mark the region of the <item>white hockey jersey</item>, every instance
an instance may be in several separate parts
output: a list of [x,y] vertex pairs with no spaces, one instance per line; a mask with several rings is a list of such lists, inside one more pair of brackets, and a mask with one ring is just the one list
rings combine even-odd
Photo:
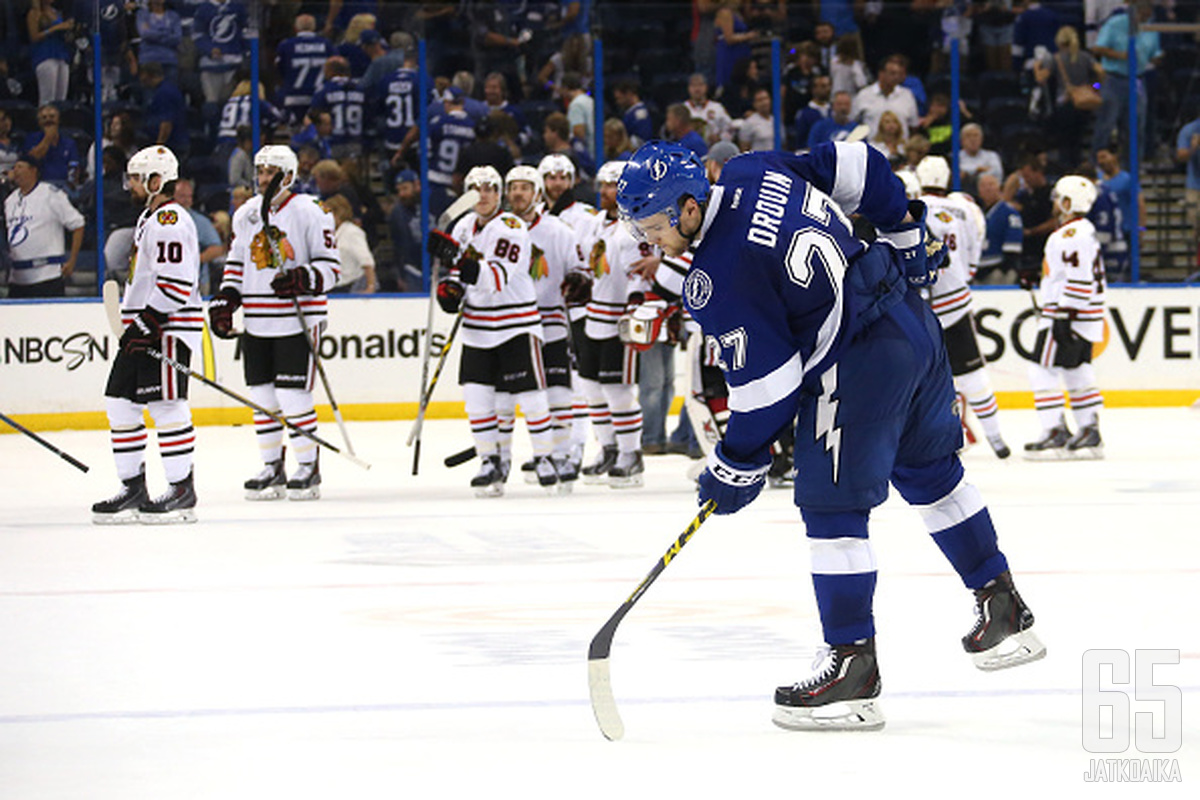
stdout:
[[566,309],[562,294],[561,287],[565,274],[572,270],[582,270],[586,266],[581,256],[582,250],[574,232],[568,224],[555,217],[542,213],[526,224],[532,245],[530,268],[530,274],[534,283],[545,342],[564,340],[568,334]]
[[[233,239],[220,288],[233,288],[242,295],[246,332],[256,336],[274,338],[302,333],[291,297],[277,297],[270,284],[278,272],[308,265],[321,274],[326,288],[336,286],[340,275],[340,264],[336,247],[334,219],[317,198],[304,194],[291,194],[270,215],[270,224],[283,233],[277,247],[283,262],[277,267],[272,264],[261,215],[261,197],[256,196],[242,205],[235,214],[232,223]],[[317,294],[297,297],[305,319],[305,327],[310,329],[325,322],[327,315],[326,295]]]
[[28,285],[52,280],[60,276],[66,257],[64,230],[73,231],[86,225],[85,217],[72,206],[65,192],[48,183],[40,182],[26,195],[19,190],[12,190],[5,202],[6,227],[12,271],[8,280],[15,285]]
[[170,201],[153,210],[145,209],[140,215],[135,228],[129,276],[121,303],[123,325],[128,326],[136,314],[147,307],[168,315],[168,321],[163,328],[164,335],[178,338],[194,352],[198,350],[204,319],[199,292],[200,253],[196,228],[193,219],[186,209],[174,201]]
[[[555,216],[569,225],[575,233],[579,257],[586,267],[591,246],[597,234],[597,230],[603,222],[604,216],[591,205],[576,201]],[[571,321],[576,321],[586,316],[586,308],[581,305],[568,307],[568,316]]]
[[1068,311],[1074,311],[1073,331],[1084,339],[1094,342],[1102,341],[1104,333],[1105,283],[1105,272],[1099,244],[1093,224],[1085,218],[1077,218],[1060,227],[1048,237],[1044,251],[1043,276],[1039,290],[1040,316],[1038,329],[1051,328],[1053,319],[1064,316]]
[[962,202],[942,196],[927,195],[920,198],[927,206],[926,226],[931,234],[942,241],[949,254],[941,269],[936,282],[922,291],[944,330],[956,323],[970,312],[972,297],[969,282],[979,255],[978,233],[969,211]]
[[588,254],[588,266],[594,280],[591,299],[587,305],[585,332],[590,339],[599,340],[618,336],[618,321],[627,308],[629,295],[634,292],[649,291],[649,283],[638,276],[630,276],[629,272],[633,265],[642,258],[658,254],[658,249],[647,243],[636,241],[620,220],[603,218]]
[[[466,285],[463,309],[462,338],[464,345],[480,348],[492,348],[525,333],[542,340],[543,334],[535,287],[530,272],[532,245],[525,223],[512,213],[502,212],[485,222],[472,211],[456,225],[452,233],[453,238],[475,252],[480,264],[480,273],[475,285]],[[450,276],[458,276],[455,268]]]

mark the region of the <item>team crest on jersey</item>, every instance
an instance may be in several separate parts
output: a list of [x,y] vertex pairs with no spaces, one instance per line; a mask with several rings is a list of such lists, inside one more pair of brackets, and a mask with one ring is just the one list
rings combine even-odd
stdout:
[[510,228],[515,229],[519,229],[523,227],[522,223],[517,218],[503,214],[500,219]]
[[543,251],[534,244],[531,251],[530,275],[536,281],[548,277],[549,273],[549,267]]
[[688,307],[693,310],[699,310],[706,306],[711,298],[713,291],[713,285],[710,277],[701,270],[693,268],[689,272],[684,283],[684,296]]
[[282,268],[286,261],[295,259],[295,251],[284,233],[273,224],[266,229],[256,232],[251,242],[250,249],[251,259],[258,270]]
[[178,215],[176,211],[171,209],[159,210],[156,217],[158,223],[161,225],[175,225],[178,221]]
[[589,256],[589,267],[594,277],[598,279],[611,273],[611,269],[606,254],[606,241],[603,239],[598,239],[594,245]]
[[939,220],[944,223],[950,224],[953,220],[953,217],[948,212],[944,211],[938,211],[935,216]]
[[1068,238],[1072,237],[1076,235],[1077,231],[1074,227],[1068,228],[1063,232],[1063,238]]

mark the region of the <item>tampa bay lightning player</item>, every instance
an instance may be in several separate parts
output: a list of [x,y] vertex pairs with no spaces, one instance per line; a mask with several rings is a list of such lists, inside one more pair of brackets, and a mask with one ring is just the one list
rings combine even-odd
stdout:
[[[703,165],[688,150],[672,143],[651,142],[637,150],[618,182],[619,210],[635,232],[673,256],[693,248],[693,261],[684,283],[685,302],[712,346],[720,349],[732,413],[724,436],[699,479],[701,502],[715,501],[717,514],[735,513],[759,495],[771,459],[769,444],[795,420],[795,496],[811,546],[813,580],[828,653],[823,667],[809,680],[776,690],[774,723],[793,730],[882,728],[872,609],[877,567],[868,536],[869,510],[886,500],[889,481],[921,513],[934,540],[976,599],[978,620],[962,643],[980,669],[994,670],[1040,659],[1046,651],[1031,629],[1034,617],[1017,593],[980,492],[966,481],[957,453],[962,443],[951,373],[938,321],[914,288],[932,281],[940,261],[939,242],[925,242],[924,205],[909,201],[884,156],[862,143],[826,143],[801,156],[775,152],[748,153],[728,161],[718,183],[710,188]],[[856,236],[849,214],[859,214],[879,231],[872,244]]]

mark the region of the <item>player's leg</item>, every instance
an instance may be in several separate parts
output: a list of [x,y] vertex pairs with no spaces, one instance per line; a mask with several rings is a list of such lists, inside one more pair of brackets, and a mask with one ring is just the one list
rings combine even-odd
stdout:
[[643,485],[644,466],[641,445],[643,417],[638,395],[638,380],[640,352],[614,337],[602,341],[600,381],[606,402],[612,415],[612,425],[617,447],[617,458],[608,471],[608,484],[614,488],[639,487]]
[[[110,432],[110,441],[118,478],[122,481],[122,487],[114,497],[92,504],[93,520],[96,524],[125,524],[138,522],[138,507],[149,498],[146,489],[144,464],[147,435],[144,423],[143,406],[122,395],[136,389],[136,374],[132,362],[135,357],[119,352],[109,376],[105,400]],[[120,389],[125,382],[130,387],[127,392]]]
[[592,431],[601,447],[601,452],[594,461],[580,470],[586,483],[604,483],[617,455],[617,446],[610,410],[600,380],[601,348],[600,341],[584,336],[575,340],[578,351],[578,390],[586,398]]
[[[287,479],[284,464],[283,425],[270,416],[255,411],[252,418],[257,446],[264,466],[258,473],[244,482],[245,498],[252,501],[281,499],[286,496]],[[279,416],[280,404],[274,383],[275,369],[275,357],[271,339],[244,334],[242,340],[243,371],[249,397],[253,402]]]
[[986,437],[993,450],[999,458],[1007,458],[1012,452],[1002,438],[998,417],[998,406],[986,368],[986,364],[979,348],[972,317],[969,313],[944,331],[945,339],[955,385],[963,395],[982,426]]
[[1038,420],[1042,430],[1038,439],[1025,445],[1025,458],[1035,460],[1058,459],[1071,436],[1064,417],[1065,397],[1060,384],[1060,368],[1055,365],[1058,347],[1047,330],[1042,330],[1038,334],[1034,349],[1035,361],[1028,366],[1028,373]]
[[552,459],[554,441],[553,426],[546,386],[545,370],[542,360],[542,342],[538,339],[527,334],[509,340],[502,347],[504,370],[499,379],[498,389],[512,393],[520,404],[532,445],[535,482],[544,487],[554,487],[558,482],[558,475]]
[[480,469],[470,482],[478,497],[495,497],[503,494],[506,475],[503,470],[498,449],[497,376],[500,371],[500,358],[495,348],[480,348],[464,345],[460,359],[459,379],[471,433],[480,462]]
[[553,460],[560,483],[569,490],[571,483],[578,478],[579,467],[572,458],[573,397],[571,368],[568,342],[565,338],[543,344],[542,349],[550,413],[552,418]]
[[[497,421],[497,452],[500,458],[501,468],[506,480],[510,470],[512,461],[512,443],[516,412],[517,398],[511,393],[505,391],[497,390],[495,394],[495,402]],[[521,472],[527,482],[536,482],[533,472],[533,458],[521,465]]]
[[[188,376],[178,372],[165,364],[159,364],[161,389],[157,396],[148,402],[147,407],[154,421],[160,454],[168,484],[165,494],[142,503],[139,509],[140,521],[152,524],[165,524],[196,521],[195,508],[197,502],[193,478],[193,459],[195,434],[188,400]],[[172,335],[163,338],[162,347],[165,355],[185,366],[189,366],[191,361],[190,348]]]
[[1103,444],[1100,433],[1098,416],[1103,407],[1103,397],[1097,386],[1094,369],[1091,363],[1091,343],[1082,341],[1077,343],[1075,358],[1076,364],[1062,366],[1061,373],[1069,397],[1071,408],[1077,424],[1077,433],[1067,442],[1065,450],[1069,457],[1081,459],[1103,459]]
[[[272,379],[282,416],[296,428],[315,434],[318,428],[313,392],[316,376],[316,365],[305,332],[273,340],[276,372]],[[287,495],[290,500],[315,500],[320,498],[319,449],[315,442],[294,430],[289,430],[289,441],[298,465],[286,483]]]

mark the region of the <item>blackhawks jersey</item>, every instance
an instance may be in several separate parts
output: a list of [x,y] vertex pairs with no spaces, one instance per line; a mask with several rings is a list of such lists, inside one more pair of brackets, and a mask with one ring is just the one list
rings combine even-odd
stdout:
[[978,234],[967,208],[959,201],[946,197],[927,195],[920,198],[927,206],[926,226],[932,235],[943,242],[949,254],[938,274],[937,281],[922,292],[945,330],[969,313],[972,299],[969,282],[978,258]]
[[585,265],[580,256],[581,251],[575,235],[570,226],[555,217],[542,213],[527,224],[532,247],[530,269],[537,296],[537,302],[546,343],[567,338],[567,317],[561,287],[567,271],[582,269]]
[[1044,252],[1043,277],[1039,290],[1041,313],[1039,329],[1050,328],[1054,319],[1073,312],[1072,330],[1084,339],[1094,342],[1103,340],[1104,324],[1104,312],[1105,270],[1093,224],[1085,218],[1077,218],[1058,228],[1047,240]]
[[[340,265],[334,237],[334,222],[332,216],[316,198],[306,194],[289,194],[280,206],[270,214],[269,224],[277,231],[275,246],[264,231],[261,213],[261,199],[258,195],[242,205],[235,214],[232,223],[233,239],[221,286],[239,291],[243,300],[246,333],[269,338],[288,336],[303,332],[291,298],[277,296],[271,287],[271,282],[280,271],[302,266],[309,267],[321,275],[325,287],[336,286],[340,275]],[[312,328],[327,320],[327,297],[323,294],[298,296],[307,328]],[[279,263],[273,263],[272,249],[278,252]]]
[[591,298],[587,305],[585,332],[589,339],[600,340],[618,336],[618,321],[627,308],[629,295],[634,292],[646,292],[650,285],[639,276],[630,276],[629,271],[636,262],[645,257],[656,255],[659,251],[650,244],[637,241],[619,220],[602,217],[588,251],[588,269],[594,279]]
[[198,348],[203,319],[198,285],[200,253],[195,225],[188,211],[176,202],[169,201],[152,210],[148,208],[141,213],[135,227],[130,273],[122,301],[122,323],[127,326],[139,311],[149,308],[168,315],[168,321],[163,327],[164,334],[178,338],[194,351]]
[[[469,249],[480,264],[480,274],[475,284],[466,286],[463,308],[462,336],[464,345],[480,348],[492,348],[520,335],[529,334],[539,339],[543,336],[536,291],[530,272],[532,246],[529,233],[524,222],[513,214],[502,212],[486,222],[472,211],[454,227],[453,238]],[[450,275],[457,276],[457,270],[452,270]]]

